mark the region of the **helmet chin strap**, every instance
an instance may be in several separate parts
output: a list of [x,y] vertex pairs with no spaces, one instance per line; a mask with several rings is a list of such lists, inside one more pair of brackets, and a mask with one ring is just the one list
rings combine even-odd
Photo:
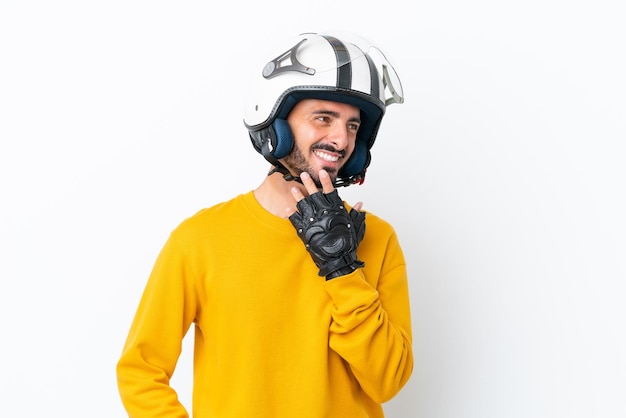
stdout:
[[261,152],[265,159],[271,163],[275,167],[268,172],[268,176],[269,176],[277,172],[282,174],[284,179],[287,181],[294,181],[302,183],[300,178],[292,175],[289,171],[277,158],[272,155],[270,148],[270,140],[264,142],[261,148]]
[[277,172],[282,174],[283,175],[283,179],[287,181],[294,181],[298,182],[302,184],[302,182],[300,178],[292,175],[280,162],[277,162],[274,167],[273,169],[268,172],[268,176],[273,174]]

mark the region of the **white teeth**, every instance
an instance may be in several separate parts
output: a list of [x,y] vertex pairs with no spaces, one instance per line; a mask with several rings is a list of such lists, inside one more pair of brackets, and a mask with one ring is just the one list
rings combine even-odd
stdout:
[[334,162],[338,161],[339,157],[330,155],[320,151],[315,151],[315,154],[319,157],[326,161],[330,162]]

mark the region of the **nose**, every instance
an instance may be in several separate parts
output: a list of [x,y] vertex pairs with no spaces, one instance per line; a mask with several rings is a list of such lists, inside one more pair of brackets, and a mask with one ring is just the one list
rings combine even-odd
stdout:
[[327,137],[333,146],[338,150],[342,150],[346,149],[349,143],[350,136],[350,132],[348,126],[342,123],[335,123],[330,129]]

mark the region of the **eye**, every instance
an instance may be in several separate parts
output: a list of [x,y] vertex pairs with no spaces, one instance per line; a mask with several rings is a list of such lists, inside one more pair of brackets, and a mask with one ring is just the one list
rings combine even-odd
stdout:
[[349,123],[347,128],[355,132],[358,131],[358,130],[360,126],[358,123]]
[[330,122],[330,118],[328,116],[322,115],[316,118],[317,120],[324,123],[328,123]]

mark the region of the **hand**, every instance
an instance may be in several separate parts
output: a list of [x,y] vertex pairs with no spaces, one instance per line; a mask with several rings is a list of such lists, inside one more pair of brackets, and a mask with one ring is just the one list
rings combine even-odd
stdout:
[[318,268],[320,276],[325,276],[327,280],[353,272],[357,268],[363,267],[364,263],[357,259],[356,251],[365,234],[365,213],[359,210],[362,206],[361,202],[357,203],[349,214],[344,206],[343,202],[334,188],[328,174],[325,170],[321,170],[319,176],[323,191],[319,191],[308,173],[303,173],[300,178],[310,196],[305,197],[296,186],[291,190],[296,202],[297,211],[291,214],[289,218]]

